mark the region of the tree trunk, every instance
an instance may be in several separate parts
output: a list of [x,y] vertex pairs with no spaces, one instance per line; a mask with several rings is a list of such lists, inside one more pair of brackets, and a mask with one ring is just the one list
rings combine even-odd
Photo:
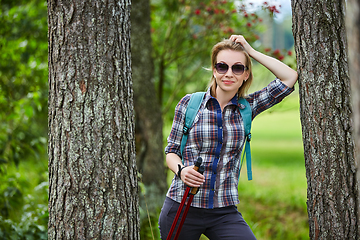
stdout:
[[292,0],[293,16],[293,30],[298,67],[299,79],[300,107],[307,181],[308,187],[307,193],[308,197],[307,203],[309,220],[310,234],[310,239],[358,239],[359,234],[357,217],[358,207],[356,170],[354,156],[354,143],[352,137],[350,82],[347,61],[347,45],[345,27],[345,1],[328,1]]
[[138,202],[138,188],[135,155],[133,100],[131,72],[130,45],[130,0],[111,1],[60,1],[48,0],[49,50],[49,141],[48,149],[49,159],[49,214],[48,233],[49,239],[139,239]]
[[[154,64],[152,58],[152,48],[150,27],[150,4],[149,0],[134,0],[132,3],[132,11],[131,18],[132,26],[131,39],[132,61],[132,76],[134,84],[134,103],[136,115],[136,148],[138,169],[142,176],[142,180],[146,188],[146,196],[149,207],[154,210],[159,210],[163,202],[167,190],[166,171],[164,161],[164,157],[161,107],[156,97],[154,81]],[[141,205],[145,210],[145,204],[141,200]]]
[[[360,93],[360,29],[360,5],[359,1],[353,0],[347,0],[347,10],[346,14],[347,26],[348,48],[349,58],[349,68],[351,83],[352,95],[353,117],[354,128],[355,150],[355,160],[357,164],[357,181],[360,182],[360,173],[359,169],[360,163]],[[358,211],[358,219],[360,219],[360,214]]]

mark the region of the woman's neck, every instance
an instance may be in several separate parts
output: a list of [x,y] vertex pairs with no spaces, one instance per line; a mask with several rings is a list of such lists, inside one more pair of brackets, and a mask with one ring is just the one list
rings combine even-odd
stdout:
[[223,91],[217,87],[216,92],[216,98],[219,103],[222,110],[224,109],[224,108],[231,99],[235,96],[236,92],[232,93],[233,92],[227,92]]

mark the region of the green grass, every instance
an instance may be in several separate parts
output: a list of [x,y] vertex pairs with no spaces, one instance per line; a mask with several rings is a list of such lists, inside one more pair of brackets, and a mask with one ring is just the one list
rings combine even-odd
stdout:
[[256,117],[253,122],[251,147],[252,151],[253,173],[253,180],[249,182],[246,177],[246,173],[244,170],[239,185],[239,197],[241,202],[238,206],[239,211],[241,212],[259,240],[264,239],[309,239],[308,234],[308,227],[306,207],[306,179],[301,132],[301,127],[298,108],[298,97],[296,93],[279,105],[273,108],[272,111],[265,112]]

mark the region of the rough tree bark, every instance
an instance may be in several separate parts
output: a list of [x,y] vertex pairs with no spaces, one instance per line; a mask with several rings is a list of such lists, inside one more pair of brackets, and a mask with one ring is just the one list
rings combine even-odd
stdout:
[[[142,176],[142,181],[146,187],[146,196],[148,207],[153,211],[159,210],[163,202],[167,188],[166,176],[166,170],[164,162],[164,157],[161,107],[156,97],[156,93],[154,83],[154,63],[152,59],[152,48],[150,18],[150,0],[132,0],[131,25],[132,25],[131,38],[132,62],[132,77],[134,84],[134,104],[136,115],[136,143],[137,163],[138,169]],[[143,198],[140,198],[141,206],[145,209]]]
[[356,170],[354,156],[354,143],[352,137],[350,83],[347,59],[347,44],[345,26],[345,0],[318,1],[306,0],[292,0],[293,18],[293,30],[299,77],[300,107],[306,170],[308,188],[307,192],[308,196],[307,204],[311,239],[358,239],[359,234],[357,217],[358,209]]
[[[355,160],[357,164],[357,181],[360,182],[360,173],[359,169],[360,163],[360,2],[356,0],[347,0],[346,22],[347,28],[348,46],[349,68],[351,83],[352,94],[353,116],[354,132],[353,132],[355,143]],[[358,211],[358,219],[360,219],[360,214]],[[360,196],[357,197],[360,198]]]
[[49,62],[49,141],[48,149],[49,159],[49,214],[48,233],[49,239],[139,239],[138,187],[135,154],[133,100],[131,73],[130,42],[130,0],[86,1],[79,0],[67,1],[48,0]]

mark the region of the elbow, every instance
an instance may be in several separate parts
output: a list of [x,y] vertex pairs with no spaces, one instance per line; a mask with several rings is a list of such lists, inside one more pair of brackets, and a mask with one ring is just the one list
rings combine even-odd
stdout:
[[294,70],[292,70],[292,72],[286,80],[283,80],[283,83],[289,87],[291,88],[294,87],[294,86],[298,79],[298,73]]
[[298,75],[297,71],[293,70],[293,76],[292,77],[293,85],[295,85],[295,83],[296,83],[298,79]]

